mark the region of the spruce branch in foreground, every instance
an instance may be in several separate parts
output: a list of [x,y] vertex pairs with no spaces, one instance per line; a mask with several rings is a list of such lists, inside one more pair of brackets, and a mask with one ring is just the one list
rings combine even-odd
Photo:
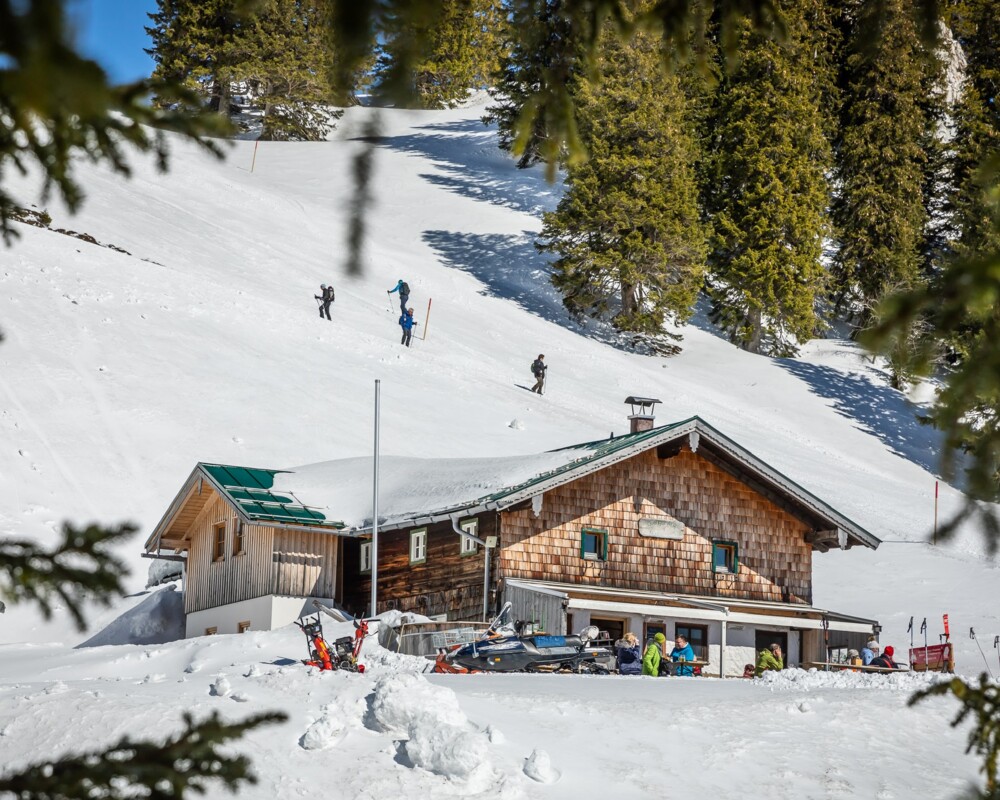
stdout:
[[908,705],[912,706],[928,697],[952,694],[963,704],[951,724],[955,728],[973,715],[973,726],[969,733],[966,752],[974,751],[983,758],[982,772],[986,775],[986,792],[981,796],[987,800],[1000,799],[1000,786],[998,782],[998,757],[1000,753],[1000,686],[992,682],[985,673],[980,676],[978,688],[957,677],[916,692],[908,701]]
[[63,523],[63,540],[53,551],[47,551],[32,541],[0,539],[0,596],[14,603],[28,601],[36,603],[47,620],[52,617],[54,601],[64,603],[79,630],[84,630],[86,625],[80,605],[88,599],[108,607],[112,599],[124,594],[122,581],[130,573],[123,561],[113,554],[113,548],[136,531],[136,525],[124,523],[115,528],[104,528],[94,523],[80,530],[69,523]]
[[112,800],[143,798],[150,800],[170,800],[185,797],[188,790],[199,795],[205,794],[210,781],[220,781],[233,793],[244,784],[257,784],[257,778],[250,770],[250,761],[245,755],[225,755],[219,751],[219,746],[263,725],[283,722],[288,718],[284,713],[276,712],[254,715],[239,723],[224,723],[217,713],[197,724],[189,714],[184,715],[185,730],[162,744],[148,741],[134,742],[127,736],[103,751],[65,757],[57,761],[35,764],[19,772],[0,777],[0,797],[11,796],[20,800],[66,800],[85,797]]

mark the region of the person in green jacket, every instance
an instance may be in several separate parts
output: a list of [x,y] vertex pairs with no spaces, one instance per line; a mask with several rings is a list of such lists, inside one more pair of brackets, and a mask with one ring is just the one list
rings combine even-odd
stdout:
[[757,661],[754,673],[755,677],[760,677],[766,671],[772,670],[777,671],[783,670],[784,666],[781,648],[779,644],[773,643],[767,649],[760,651]]
[[657,632],[647,646],[642,661],[642,675],[647,675],[657,677],[659,674],[659,669],[662,653],[662,647],[665,642],[665,634]]

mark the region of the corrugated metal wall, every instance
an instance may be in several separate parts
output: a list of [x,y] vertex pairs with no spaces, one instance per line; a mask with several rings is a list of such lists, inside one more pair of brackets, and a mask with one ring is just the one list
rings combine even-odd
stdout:
[[512,602],[513,619],[537,622],[545,632],[554,635],[563,635],[567,634],[566,621],[565,600],[559,596],[533,591],[513,583],[507,583],[504,587],[504,601]]

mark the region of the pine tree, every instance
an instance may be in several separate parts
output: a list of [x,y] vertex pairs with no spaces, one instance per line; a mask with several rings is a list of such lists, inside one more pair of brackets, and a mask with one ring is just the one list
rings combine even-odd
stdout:
[[334,97],[330,79],[333,58],[329,40],[331,13],[328,0],[264,0],[252,24],[247,26],[241,39],[244,56],[233,65],[232,77],[254,88],[256,102],[264,106],[263,128],[260,138],[264,140],[320,140],[326,137],[333,119],[339,118],[343,113],[328,108]]
[[237,0],[158,0],[158,11],[149,15],[154,24],[146,29],[155,44],[147,51],[158,64],[153,74],[210,93],[210,106],[229,114],[232,86],[246,84],[264,110],[261,139],[323,140],[333,119],[340,115],[325,107],[334,97],[330,79],[334,69],[331,42],[332,11],[329,0],[257,0],[254,16],[239,15]]
[[563,55],[558,45],[568,40],[571,24],[564,12],[565,0],[541,0],[537,6],[530,3],[513,3],[511,23],[504,28],[505,36],[496,84],[489,91],[494,104],[487,107],[483,120],[484,124],[497,123],[500,149],[512,152],[518,144],[517,167],[525,168],[541,161],[549,138],[545,114],[532,115],[529,102],[545,79],[546,72],[555,66],[555,61]]
[[412,18],[391,14],[386,15],[385,41],[375,70],[374,83],[386,85],[383,94],[390,96],[397,91],[399,83],[410,83],[408,90],[418,107],[429,109],[452,107],[466,98],[470,90],[486,88],[499,68],[501,32],[503,12],[500,0],[444,0],[435,14],[421,17],[415,30]]
[[814,0],[784,0],[779,4],[789,27],[786,41],[780,43],[745,26],[739,44],[740,64],[722,79],[716,98],[706,200],[715,232],[710,261],[709,293],[713,303],[713,318],[737,345],[750,351],[775,355],[792,355],[800,342],[814,336],[820,326],[815,307],[824,287],[825,275],[821,262],[823,240],[828,230],[826,176],[831,159],[821,104],[830,83],[822,73],[823,64],[829,64],[829,25],[809,25],[817,10]]
[[581,138],[591,156],[586,162],[568,168],[565,193],[556,211],[546,214],[539,249],[555,253],[553,284],[563,293],[565,306],[574,314],[610,319],[619,330],[660,335],[666,317],[682,322],[689,318],[703,278],[706,239],[699,217],[694,169],[697,153],[679,80],[661,70],[656,42],[644,33],[624,44],[609,30],[601,43],[602,82],[597,86],[582,81],[573,90],[577,99]]
[[833,270],[838,303],[862,329],[871,323],[878,303],[890,292],[911,288],[920,281],[923,239],[928,216],[925,206],[929,142],[934,138],[933,119],[926,98],[936,82],[937,63],[919,37],[913,8],[907,0],[858,0],[847,8],[848,28],[843,60],[843,103],[836,169],[838,194],[833,208],[838,245]]

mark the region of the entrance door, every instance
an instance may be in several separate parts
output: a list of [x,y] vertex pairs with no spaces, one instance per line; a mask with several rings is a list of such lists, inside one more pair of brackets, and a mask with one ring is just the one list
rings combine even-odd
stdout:
[[755,631],[755,649],[758,654],[763,649],[768,649],[771,644],[775,643],[779,644],[782,650],[783,662],[787,665],[788,657],[788,632],[782,631],[771,631],[759,629]]
[[[591,616],[591,625],[597,626],[600,631],[607,633],[608,639],[612,644],[622,638],[624,634],[624,626],[625,624],[623,620],[596,618]],[[601,638],[604,638],[602,634]]]

